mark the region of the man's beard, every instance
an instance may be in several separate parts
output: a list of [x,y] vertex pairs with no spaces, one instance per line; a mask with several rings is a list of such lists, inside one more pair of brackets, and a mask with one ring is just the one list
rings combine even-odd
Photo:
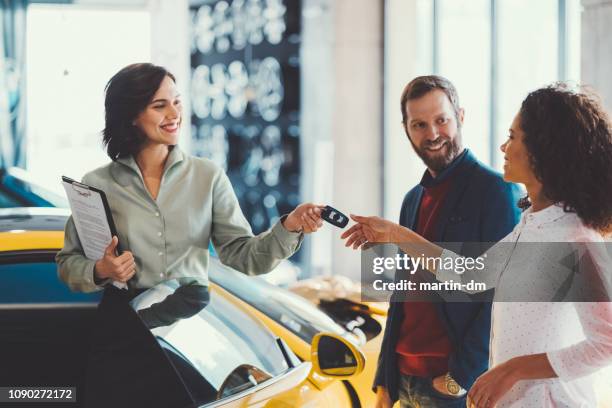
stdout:
[[415,151],[427,167],[429,169],[436,173],[440,172],[447,168],[462,150],[462,138],[461,131],[459,128],[455,137],[451,140],[443,138],[445,146],[442,146],[439,151],[433,152],[427,150],[427,148],[438,144],[439,140],[437,140],[435,144],[428,141],[424,143],[422,147],[417,147],[409,136],[408,137]]

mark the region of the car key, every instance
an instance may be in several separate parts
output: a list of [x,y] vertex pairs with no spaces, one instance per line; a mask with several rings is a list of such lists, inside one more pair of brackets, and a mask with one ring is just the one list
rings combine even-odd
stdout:
[[323,210],[321,214],[322,219],[331,224],[335,226],[340,228],[344,228],[348,223],[349,219],[346,215],[330,206],[326,206]]

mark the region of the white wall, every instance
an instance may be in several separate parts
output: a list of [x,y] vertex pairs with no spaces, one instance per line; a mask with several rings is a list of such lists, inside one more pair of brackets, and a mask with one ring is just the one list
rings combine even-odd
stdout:
[[[302,68],[302,109],[303,199],[329,204],[346,213],[377,215],[382,213],[382,163],[383,31],[382,0],[305,0],[303,4]],[[310,265],[314,274],[342,274],[359,280],[360,268],[360,253],[345,248],[339,237],[342,231],[327,224],[324,229],[311,237]]]
[[[333,133],[336,147],[334,158],[334,203],[342,211],[359,214],[374,215],[381,215],[383,178],[382,173],[382,151],[383,129],[382,125],[383,77],[383,2],[375,0],[335,0],[335,22],[336,38],[334,46],[335,57],[336,95]],[[336,238],[333,245],[334,272],[357,279],[360,279],[360,252],[349,250],[344,247],[344,242]],[[339,237],[340,231],[334,229],[334,235]]]
[[[333,121],[335,116],[334,107],[335,84],[333,67],[334,61],[334,17],[332,11],[332,0],[304,0],[302,6],[302,41],[300,50],[301,94],[301,136],[300,140],[301,156],[301,195],[304,201],[333,205],[334,169],[333,164],[334,156]],[[304,254],[305,264],[311,276],[322,275],[332,274],[332,227],[325,227],[305,241],[302,250]]]

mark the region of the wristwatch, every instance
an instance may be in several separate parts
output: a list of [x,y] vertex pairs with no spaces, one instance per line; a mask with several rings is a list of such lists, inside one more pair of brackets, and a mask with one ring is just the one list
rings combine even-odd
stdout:
[[451,376],[450,373],[446,373],[444,377],[445,387],[449,394],[456,396],[460,396],[464,395],[467,391],[460,386]]

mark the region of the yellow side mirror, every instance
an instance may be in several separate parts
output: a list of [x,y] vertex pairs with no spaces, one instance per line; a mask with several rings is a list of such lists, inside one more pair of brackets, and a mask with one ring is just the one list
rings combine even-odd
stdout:
[[351,377],[362,372],[365,365],[365,358],[362,352],[352,343],[337,334],[325,333],[318,333],[313,339],[311,350],[311,361],[313,365],[313,370],[318,374],[322,376],[342,379]]

